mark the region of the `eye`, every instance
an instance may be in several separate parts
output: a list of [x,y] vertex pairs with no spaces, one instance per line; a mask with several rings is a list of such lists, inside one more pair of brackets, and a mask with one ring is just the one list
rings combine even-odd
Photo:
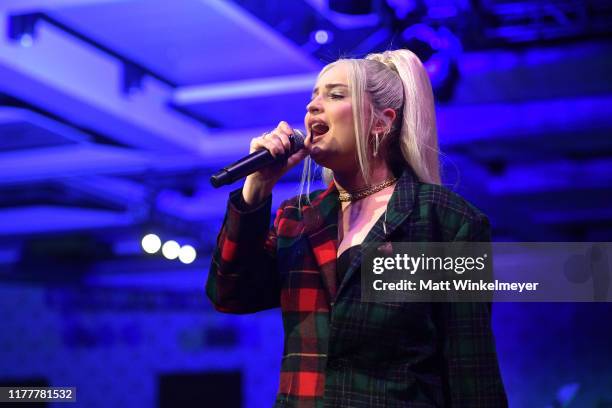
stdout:
[[333,93],[328,96],[332,99],[343,99],[344,97],[344,95],[342,94]]

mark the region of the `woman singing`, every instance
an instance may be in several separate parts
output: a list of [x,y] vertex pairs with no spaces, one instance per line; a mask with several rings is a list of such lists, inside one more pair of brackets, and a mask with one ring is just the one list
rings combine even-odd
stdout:
[[[418,58],[406,49],[370,55],[364,59],[341,59],[321,69],[304,119],[307,132],[305,147],[280,164],[249,175],[242,188],[230,194],[227,211],[212,260],[206,288],[208,296],[219,312],[250,313],[281,306],[285,336],[279,389],[275,407],[504,407],[508,406],[498,366],[490,318],[490,304],[485,302],[463,303],[367,303],[361,301],[360,246],[369,242],[415,242],[490,241],[489,218],[462,198],[440,185],[437,135],[433,95],[428,75]],[[327,189],[293,197],[282,204],[270,229],[271,192],[282,175],[305,158],[322,166],[330,182]],[[275,157],[289,151],[289,137],[294,131],[283,121],[272,131],[252,140],[251,151],[267,148]]]

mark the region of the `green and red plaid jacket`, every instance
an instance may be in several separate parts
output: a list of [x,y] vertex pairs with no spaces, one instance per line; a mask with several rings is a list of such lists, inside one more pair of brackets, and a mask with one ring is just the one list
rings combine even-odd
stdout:
[[[353,260],[340,283],[336,277],[338,192],[332,182],[329,188],[311,193],[311,204],[303,203],[299,211],[296,198],[284,202],[278,210],[274,223],[270,229],[271,199],[246,212],[239,189],[231,194],[223,226],[219,235],[206,286],[207,294],[217,310],[229,313],[250,313],[281,306],[285,333],[284,352],[276,407],[507,407],[507,401],[498,366],[488,303],[361,303],[360,256]],[[387,207],[386,235],[380,218],[363,242],[405,241],[434,242],[490,240],[490,227],[487,217],[455,193],[441,186],[418,182],[411,170],[407,169],[400,178]]]

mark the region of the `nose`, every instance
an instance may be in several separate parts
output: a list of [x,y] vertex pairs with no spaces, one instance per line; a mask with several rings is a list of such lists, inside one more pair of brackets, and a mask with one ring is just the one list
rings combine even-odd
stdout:
[[307,104],[306,109],[308,113],[312,114],[316,114],[321,112],[322,111],[322,107],[321,105],[319,96],[316,96]]

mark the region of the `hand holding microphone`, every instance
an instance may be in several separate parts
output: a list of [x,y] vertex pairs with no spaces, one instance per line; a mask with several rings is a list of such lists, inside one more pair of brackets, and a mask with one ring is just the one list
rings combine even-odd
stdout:
[[301,131],[292,129],[284,120],[272,131],[251,140],[250,149],[250,154],[244,158],[222,169],[211,177],[211,184],[216,187],[229,184],[247,175],[243,190],[243,197],[246,203],[252,205],[261,201],[267,197],[276,183],[285,173],[296,165],[308,155],[308,149],[304,149],[304,136]]

